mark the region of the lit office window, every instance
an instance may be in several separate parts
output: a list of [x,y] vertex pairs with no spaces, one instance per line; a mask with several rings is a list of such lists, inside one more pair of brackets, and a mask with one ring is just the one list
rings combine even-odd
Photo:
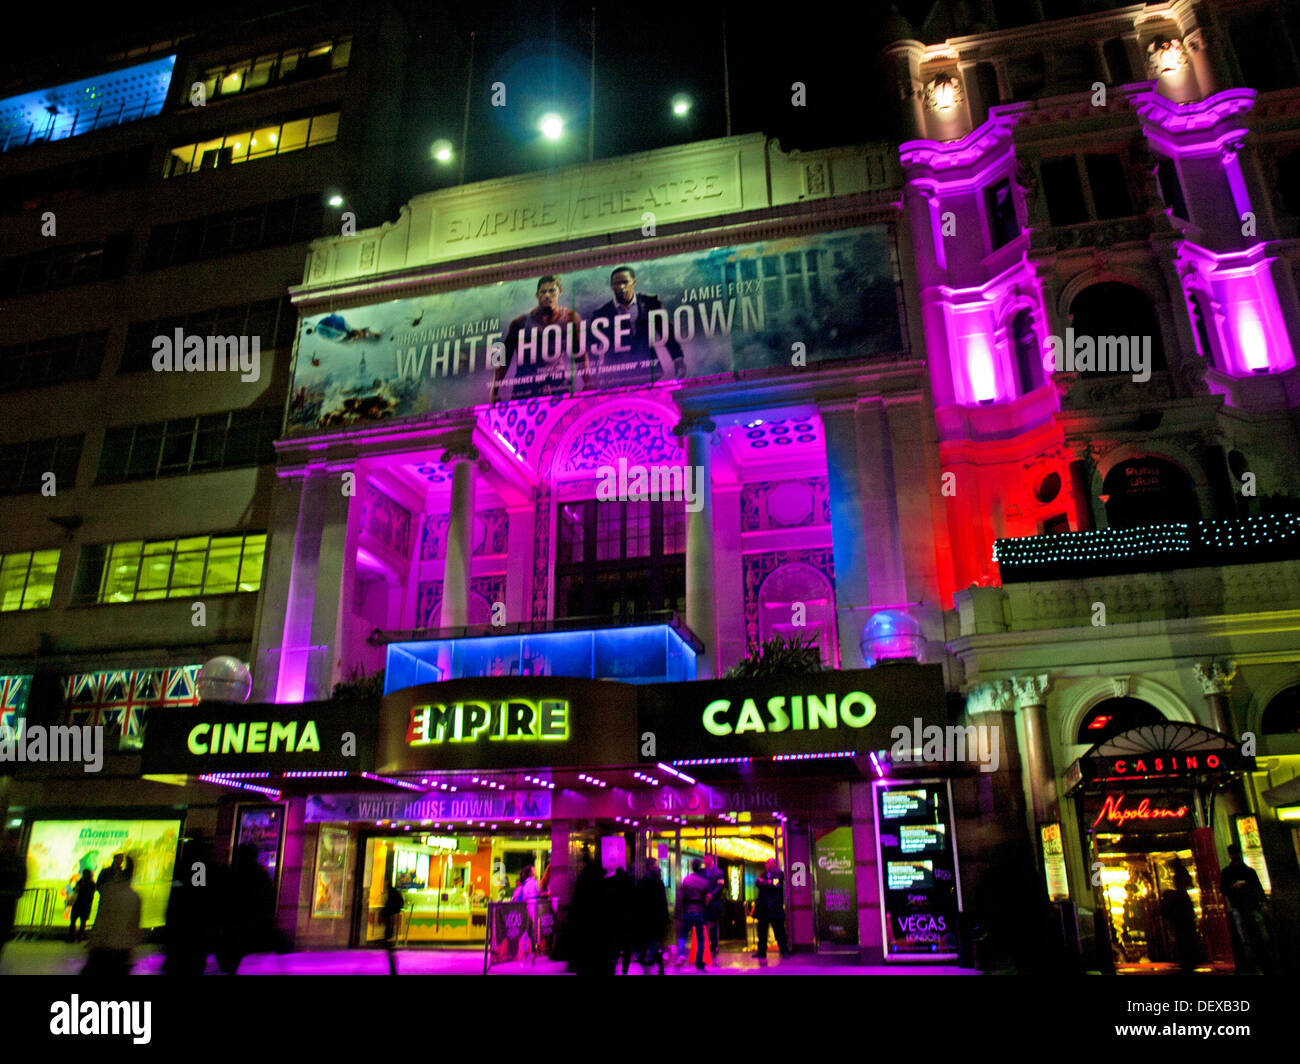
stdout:
[[74,597],[78,604],[107,604],[259,591],[266,545],[265,533],[220,536],[200,536],[161,541],[134,541],[88,547],[84,549],[82,567]]
[[59,549],[41,551],[16,553],[0,556],[0,611],[6,612],[49,607],[51,601],[60,554]]
[[256,129],[244,129],[218,137],[174,148],[166,159],[163,178],[186,175],[200,170],[217,169],[255,159],[264,159],[310,146],[314,147],[334,142],[337,137],[339,112],[320,115],[262,126]]
[[222,65],[204,68],[198,80],[203,81],[208,99],[237,95],[288,82],[305,80],[348,68],[350,60],[351,37],[343,37],[306,48],[297,48]]

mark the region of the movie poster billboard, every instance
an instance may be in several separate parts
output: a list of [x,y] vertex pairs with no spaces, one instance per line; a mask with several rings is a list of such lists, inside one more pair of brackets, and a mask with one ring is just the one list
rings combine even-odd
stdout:
[[[179,820],[59,820],[33,822],[27,853],[27,888],[55,890],[54,922],[67,925],[74,886],[85,868],[97,878],[112,862],[114,854],[122,853],[133,859],[132,887],[141,897],[141,926],[146,929],[164,924],[179,842]],[[98,892],[94,903],[97,911]]]
[[647,260],[620,260],[557,276],[543,266],[534,277],[308,316],[301,321],[288,421],[290,435],[380,420],[585,392],[648,387],[661,381],[811,364],[889,353],[903,346],[890,230],[881,225],[722,247]]

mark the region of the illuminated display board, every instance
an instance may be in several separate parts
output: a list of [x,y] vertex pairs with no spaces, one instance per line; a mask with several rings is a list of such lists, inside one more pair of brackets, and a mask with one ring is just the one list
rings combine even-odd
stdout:
[[894,781],[884,779],[873,782],[885,961],[948,960],[957,958],[959,915],[962,905],[953,828],[951,790],[946,780]]
[[[174,871],[180,832],[179,820],[50,820],[33,822],[27,852],[27,890],[51,889],[55,894],[55,923],[68,923],[72,889],[82,870],[88,868],[97,879],[118,852],[131,856],[134,866],[131,886],[141,897],[141,926],[146,929],[163,925]],[[95,904],[97,910],[99,895],[96,891]]]
[[[539,309],[539,281],[554,269],[542,263],[526,278],[309,316],[301,322],[288,422],[290,435],[367,421],[478,407],[487,403],[651,384],[667,377],[689,379],[752,369],[790,368],[795,347],[809,364],[898,351],[902,346],[890,232],[884,225],[709,249],[643,261],[615,261],[563,274],[552,304]],[[635,319],[615,308],[611,274],[616,266],[635,269]],[[801,342],[814,322],[820,339],[814,345]]]

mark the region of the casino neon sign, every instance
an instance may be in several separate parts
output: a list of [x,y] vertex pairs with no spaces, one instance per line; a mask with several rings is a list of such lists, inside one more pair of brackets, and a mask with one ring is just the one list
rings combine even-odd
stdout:
[[1111,759],[1109,769],[1115,776],[1134,775],[1167,774],[1208,770],[1216,770],[1223,767],[1222,759],[1216,754],[1211,753],[1203,756],[1190,754],[1182,755],[1152,755],[1130,759],[1117,758]]

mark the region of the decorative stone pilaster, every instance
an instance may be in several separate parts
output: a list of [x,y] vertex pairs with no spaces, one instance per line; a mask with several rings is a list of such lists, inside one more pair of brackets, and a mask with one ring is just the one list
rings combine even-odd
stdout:
[[1230,662],[1225,666],[1215,662],[1208,665],[1197,663],[1193,667],[1202,691],[1206,698],[1210,716],[1210,724],[1213,729],[1233,738],[1237,738],[1228,701],[1231,685],[1236,673],[1236,665]]
[[696,478],[701,506],[696,512],[687,511],[686,576],[686,624],[706,645],[698,665],[697,675],[701,679],[713,678],[717,675],[718,642],[716,625],[712,474],[710,444],[717,425],[705,415],[685,416],[674,428],[674,434],[685,439],[687,455],[688,474]]
[[1014,677],[1011,681],[1016,706],[1022,721],[1020,732],[1022,736],[1021,759],[1029,786],[1029,794],[1035,825],[1056,820],[1058,816],[1058,802],[1046,714],[1046,697],[1051,681],[1048,673]]
[[476,479],[478,470],[479,452],[471,446],[465,445],[450,449],[441,456],[442,465],[452,464],[452,484],[443,593],[440,621],[440,627],[465,627],[468,623],[468,595],[471,576]]

